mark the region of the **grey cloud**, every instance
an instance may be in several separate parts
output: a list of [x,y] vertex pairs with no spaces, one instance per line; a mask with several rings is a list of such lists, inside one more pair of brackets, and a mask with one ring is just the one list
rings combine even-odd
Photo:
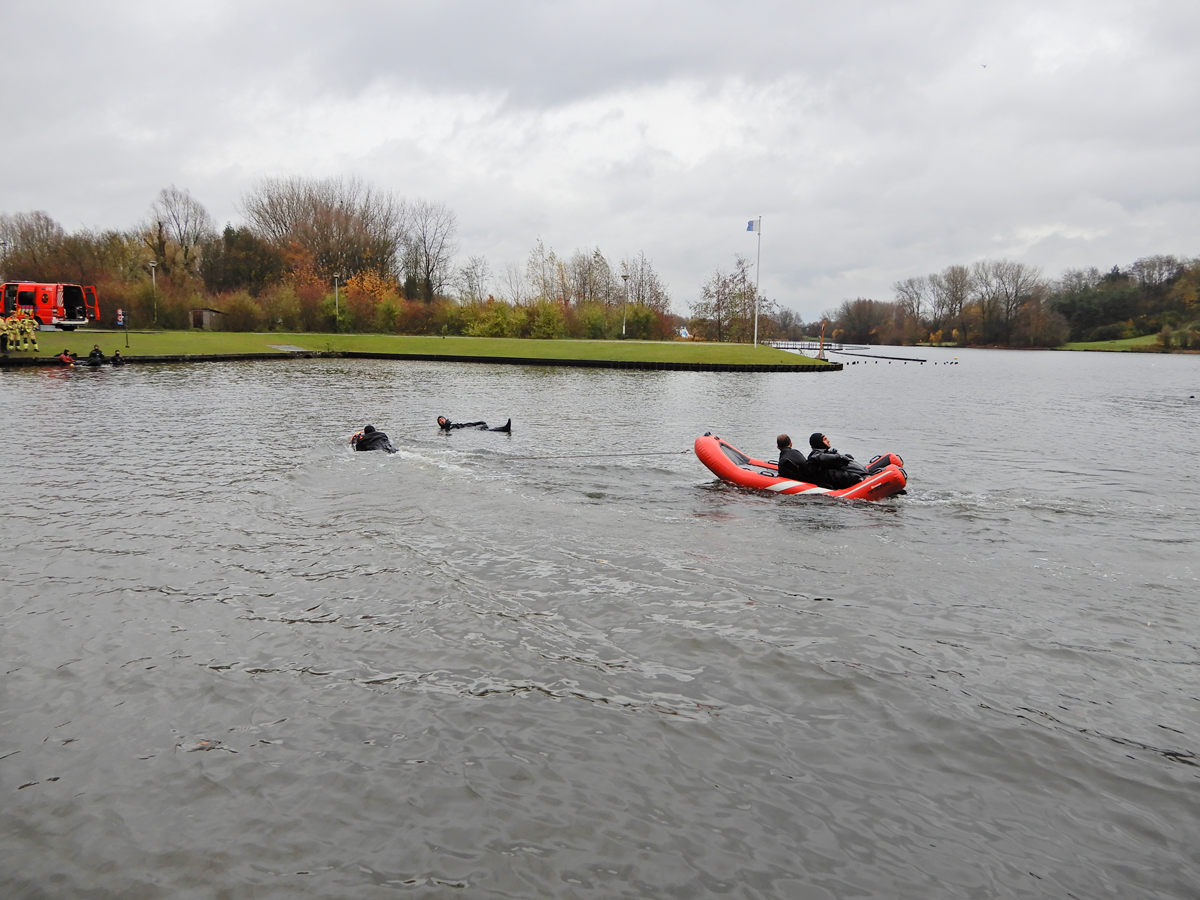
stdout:
[[[20,42],[55,46],[54,60],[3,67],[4,121],[22,129],[0,144],[0,212],[44,208],[67,225],[129,226],[168,182],[188,187],[222,220],[237,218],[236,198],[253,179],[306,165],[362,174],[401,193],[447,200],[460,214],[466,252],[488,252],[496,266],[521,257],[537,235],[561,250],[598,244],[614,255],[644,249],[663,267],[677,297],[689,300],[706,272],[754,246],[740,231],[750,216],[764,214],[764,287],[810,316],[855,293],[887,297],[892,280],[982,256],[1007,255],[1047,267],[1124,262],[1151,252],[1200,253],[1200,97],[1200,8],[1188,3],[812,4],[489,2],[316,4],[278,2],[179,6],[150,3],[9,4],[0,11],[0,32]],[[733,122],[745,136],[690,160],[677,142],[631,144],[629,154],[602,146],[567,172],[529,170],[570,157],[570,133],[554,122],[595,100],[607,118],[595,141],[622,140],[621,122],[635,122],[637,98],[677,83],[695,86],[680,115],[697,121],[731,95],[762,115]],[[410,106],[371,106],[370,97],[422,98],[453,116],[465,98],[481,98],[487,112],[460,120],[436,140],[399,122],[381,139],[363,115],[410,115]],[[563,142],[562,153],[547,153],[546,142]]]

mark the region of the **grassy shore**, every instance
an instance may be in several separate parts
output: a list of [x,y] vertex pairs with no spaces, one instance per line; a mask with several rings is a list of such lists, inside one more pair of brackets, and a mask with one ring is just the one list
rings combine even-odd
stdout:
[[1073,350],[1098,351],[1125,351],[1155,347],[1158,337],[1155,333],[1138,337],[1118,340],[1083,342],[1073,342],[1065,344],[1062,349]]
[[[129,332],[129,348],[125,348],[125,333],[82,330],[71,333],[39,332],[40,356],[53,355],[67,348],[84,357],[96,343],[107,356],[118,350],[127,357],[146,356],[264,353],[279,353],[277,346],[286,345],[322,352],[356,351],[360,352],[518,358],[753,365],[790,365],[820,362],[762,345],[689,342],[547,340],[366,334],[258,333],[189,331]],[[12,356],[34,355],[13,351]]]

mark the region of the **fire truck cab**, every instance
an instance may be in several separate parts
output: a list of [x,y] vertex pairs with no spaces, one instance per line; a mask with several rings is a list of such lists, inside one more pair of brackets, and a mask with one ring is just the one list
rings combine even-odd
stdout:
[[74,284],[19,282],[10,282],[2,284],[3,316],[9,317],[21,312],[38,320],[41,325],[70,331],[99,319],[97,292],[94,286],[82,286]]

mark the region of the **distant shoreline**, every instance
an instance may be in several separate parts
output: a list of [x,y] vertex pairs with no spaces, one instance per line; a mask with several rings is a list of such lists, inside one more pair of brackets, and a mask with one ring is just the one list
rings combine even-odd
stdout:
[[40,332],[40,353],[16,352],[0,360],[0,367],[57,366],[60,347],[74,351],[82,361],[95,343],[108,358],[117,350],[130,364],[256,360],[279,360],[316,357],[486,363],[511,365],[665,371],[747,372],[808,372],[841,371],[842,363],[822,361],[763,346],[693,342],[602,341],[545,340],[397,335],[179,331],[129,332],[130,345],[127,349],[124,331],[81,330],[74,332]]

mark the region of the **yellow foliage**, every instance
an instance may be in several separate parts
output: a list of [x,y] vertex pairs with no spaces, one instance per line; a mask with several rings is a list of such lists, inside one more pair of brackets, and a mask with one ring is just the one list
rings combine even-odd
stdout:
[[356,292],[370,296],[375,303],[379,303],[390,294],[394,297],[398,297],[398,286],[394,280],[384,277],[372,270],[363,270],[346,281],[346,287],[348,291]]
[[1193,266],[1187,270],[1183,276],[1172,286],[1170,293],[1171,298],[1182,304],[1186,310],[1192,310],[1196,308],[1200,297],[1200,266]]

